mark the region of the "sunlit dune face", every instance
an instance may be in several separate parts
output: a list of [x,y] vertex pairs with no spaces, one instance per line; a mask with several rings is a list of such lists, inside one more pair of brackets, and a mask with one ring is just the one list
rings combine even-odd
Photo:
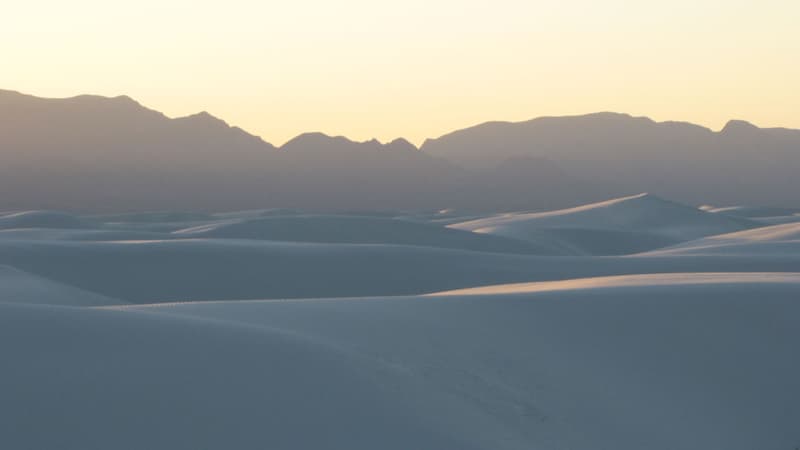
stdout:
[[800,3],[786,0],[633,2],[622,0],[576,0],[557,2],[532,0],[367,2],[363,0],[282,2],[237,0],[227,2],[163,1],[116,2],[47,0],[38,2],[17,2],[6,8],[0,34],[3,68],[0,72],[0,87],[54,98],[92,92],[111,96],[126,94],[174,117],[207,110],[278,145],[308,129],[346,135],[355,139],[407,137],[415,142],[485,120],[521,120],[542,115],[560,115],[612,110],[650,116],[657,120],[680,119],[718,128],[732,117],[742,117],[762,126],[800,126],[797,121],[800,33],[796,32]]
[[670,273],[668,274],[653,274],[582,278],[559,281],[520,283],[455,290],[434,294],[434,296],[465,295],[485,295],[508,294],[579,290],[602,288],[616,288],[650,286],[715,284],[734,284],[770,282],[775,283],[800,283],[800,273]]

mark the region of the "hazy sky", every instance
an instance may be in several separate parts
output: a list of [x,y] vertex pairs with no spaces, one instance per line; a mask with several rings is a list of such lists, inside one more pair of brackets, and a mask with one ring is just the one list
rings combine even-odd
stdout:
[[53,98],[88,93],[114,96],[126,94],[173,117],[206,110],[278,145],[302,131],[321,131],[357,139],[407,137],[414,142],[487,120],[522,120],[542,115],[561,115],[609,110],[649,116],[659,120],[680,119],[720,128],[728,118],[744,118],[763,126],[800,126],[800,0],[501,0],[481,1],[459,0],[302,0],[270,1],[136,0],[29,0],[4,3],[0,24],[0,87]]

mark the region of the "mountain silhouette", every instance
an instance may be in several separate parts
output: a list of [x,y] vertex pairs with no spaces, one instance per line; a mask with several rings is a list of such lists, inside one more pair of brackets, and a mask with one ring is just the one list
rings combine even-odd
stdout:
[[6,194],[0,206],[5,209],[51,208],[86,210],[133,210],[166,209],[221,210],[266,207],[286,207],[323,209],[437,206],[451,190],[446,184],[456,185],[464,170],[420,152],[405,140],[397,140],[385,145],[372,141],[361,143],[317,133],[304,134],[278,148],[205,112],[174,119],[144,107],[127,97],[82,96],[64,99],[44,99],[9,91],[0,91],[0,186]]
[[598,113],[571,117],[546,117],[518,123],[492,122],[457,131],[425,142],[420,149],[432,155],[445,158],[464,167],[476,169],[495,166],[498,161],[511,157],[527,156],[548,159],[576,178],[602,184],[612,183],[625,192],[646,191],[685,202],[694,203],[705,201],[721,204],[751,203],[797,205],[796,193],[800,186],[800,132],[781,128],[763,129],[741,120],[732,120],[719,132],[684,122],[656,122],[647,118],[614,113]]
[[403,138],[385,144],[375,140],[360,142],[321,133],[304,133],[277,147],[206,112],[172,119],[125,96],[111,98],[87,95],[62,99],[46,99],[0,89],[0,188],[5,193],[0,203],[2,209],[62,209],[95,211],[190,210],[202,211],[259,208],[291,208],[324,210],[406,209],[525,210],[565,207],[645,191],[686,202],[719,204],[752,203],[794,206],[794,195],[800,184],[794,175],[800,167],[800,131],[781,129],[762,129],[742,121],[731,121],[720,133],[689,123],[655,121],[612,112],[570,117],[547,117],[519,123],[490,122],[425,141],[420,150]]

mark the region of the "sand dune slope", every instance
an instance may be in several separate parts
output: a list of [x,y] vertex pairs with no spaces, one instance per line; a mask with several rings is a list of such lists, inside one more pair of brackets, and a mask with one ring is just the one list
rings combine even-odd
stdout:
[[641,194],[617,199],[569,209],[537,213],[512,213],[450,225],[454,228],[509,237],[536,242],[558,241],[580,253],[587,254],[617,254],[636,253],[706,236],[752,228],[760,225],[745,218],[733,217],[711,213],[665,200],[649,194]]
[[29,274],[8,266],[0,266],[0,303],[45,304],[65,306],[95,306],[125,304],[123,301],[52,281],[44,278]]
[[10,213],[0,216],[0,229],[27,228],[59,228],[63,229],[80,228],[89,228],[91,225],[77,217],[66,213],[54,211],[25,211],[21,212]]
[[800,333],[796,318],[800,312],[800,274],[749,274],[744,280],[733,274],[655,276],[576,281],[576,285],[546,283],[542,286],[514,287],[503,286],[441,296],[358,299],[189,303],[123,308],[166,314],[219,319],[261,327],[278,327],[318,339],[392,367],[414,379],[431,398],[456,402],[458,412],[471,412],[457,428],[461,437],[469,440],[473,431],[490,440],[490,449],[557,449],[657,450],[726,448],[740,450],[792,448],[800,437],[795,428],[800,416],[798,379],[800,367],[794,352]]
[[448,450],[479,448],[480,437],[476,430],[457,435],[437,418],[445,413],[433,399],[424,407],[414,407],[414,402],[423,401],[413,381],[369,360],[295,333],[217,322],[147,314],[50,307],[35,307],[0,304],[0,346],[4,359],[3,381],[9,386],[0,408],[0,435],[4,448],[27,449],[99,450],[294,449],[393,449],[426,448]]
[[718,254],[741,255],[763,255],[790,256],[800,254],[800,223],[792,222],[783,224],[762,227],[750,230],[732,233],[728,233],[691,241],[682,244],[651,252],[652,255],[709,255]]
[[292,215],[220,222],[197,226],[177,231],[172,234],[178,237],[248,239],[301,242],[411,245],[493,252],[545,254],[558,254],[558,250],[546,244],[542,245],[507,238],[448,228],[438,225],[391,218],[341,215]]
[[628,257],[557,257],[477,252],[414,246],[294,243],[227,239],[105,242],[0,240],[0,262],[45,278],[134,303],[147,303],[168,301],[371,296],[417,294],[494,284],[614,275],[680,272],[800,272],[800,253],[715,255],[647,254]]

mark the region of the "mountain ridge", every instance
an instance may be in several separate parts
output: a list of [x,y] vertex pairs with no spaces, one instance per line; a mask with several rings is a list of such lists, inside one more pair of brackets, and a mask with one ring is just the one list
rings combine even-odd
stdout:
[[[800,134],[800,129],[785,127],[760,127],[745,119],[729,119],[723,127],[716,131],[709,127],[682,120],[669,120],[657,121],[647,116],[638,116],[627,113],[611,111],[598,111],[585,113],[555,116],[551,115],[538,116],[518,121],[504,120],[490,120],[466,126],[443,134],[437,137],[429,137],[424,139],[422,144],[418,146],[410,142],[407,138],[397,137],[382,145],[390,144],[396,141],[404,141],[417,149],[421,149],[427,141],[433,141],[452,134],[478,127],[498,125],[517,125],[549,120],[568,119],[601,118],[614,118],[645,122],[657,125],[689,127],[714,133],[721,134],[732,129],[746,128],[770,131],[782,131]],[[67,97],[42,97],[10,89],[0,89],[0,107],[5,96],[12,96],[43,101],[74,101],[83,99],[105,101],[109,100],[126,102],[157,113],[171,120],[189,119],[197,116],[212,118],[233,128],[237,128],[270,144],[277,148],[281,148],[290,142],[306,135],[322,135],[333,139],[342,138],[354,143],[367,143],[373,141],[380,142],[377,138],[372,138],[365,141],[359,141],[343,135],[331,134],[319,131],[309,131],[298,134],[280,145],[272,144],[261,136],[252,133],[237,126],[230,125],[223,119],[213,115],[207,111],[201,111],[183,116],[170,117],[154,109],[145,106],[128,95],[107,96],[95,94],[83,94]]]
[[0,207],[7,209],[88,209],[105,211],[184,208],[208,210],[274,207],[330,210],[375,208],[426,209],[454,208],[487,211],[560,208],[646,191],[687,203],[792,205],[800,183],[792,175],[800,170],[800,130],[758,127],[742,120],[731,120],[720,132],[683,121],[657,122],[649,118],[611,112],[559,117],[547,116],[520,122],[487,122],[426,140],[419,148],[402,137],[383,144],[375,139],[360,142],[319,132],[302,133],[278,147],[205,111],[173,119],[126,96],[106,97],[91,94],[61,99],[48,99],[0,89],[0,186],[7,194]]

